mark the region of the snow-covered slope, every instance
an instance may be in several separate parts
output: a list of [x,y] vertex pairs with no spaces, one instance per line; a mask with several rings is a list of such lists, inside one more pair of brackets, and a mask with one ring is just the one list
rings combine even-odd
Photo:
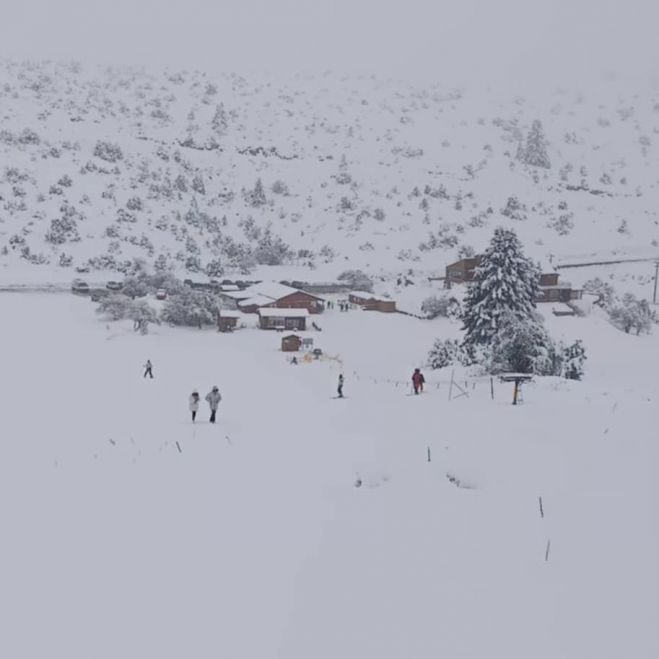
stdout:
[[[158,327],[147,337],[136,336],[130,325],[100,323],[89,301],[70,295],[0,295],[2,326],[0,514],[3,526],[0,554],[0,656],[16,658],[210,657],[303,659],[437,657],[536,659],[654,659],[659,653],[656,621],[659,615],[656,410],[659,397],[657,336],[628,337],[597,318],[546,318],[553,336],[585,341],[590,351],[585,382],[545,379],[524,389],[524,405],[510,406],[510,386],[496,383],[492,401],[489,380],[467,382],[468,397],[449,397],[447,375],[430,376],[425,395],[407,396],[411,369],[422,362],[431,339],[458,331],[449,321],[424,322],[398,315],[326,312],[315,340],[329,358],[293,366],[279,350],[280,333],[246,329],[229,335]],[[204,395],[216,383],[224,396],[217,425],[190,422],[186,399],[195,386]],[[347,400],[332,400],[339,371],[345,372]],[[143,380],[141,366],[150,357],[156,379]]]
[[[4,166],[0,176],[0,277],[37,263],[43,279],[56,278],[60,263],[121,269],[126,260],[138,256],[175,265],[180,270],[218,272],[278,263],[316,267],[308,276],[331,277],[348,266],[392,273],[410,270],[436,272],[466,249],[482,250],[497,225],[514,226],[530,255],[541,260],[606,253],[658,255],[657,188],[659,101],[656,91],[628,90],[614,81],[603,82],[596,94],[555,91],[531,98],[508,97],[505,89],[445,89],[438,85],[424,88],[387,80],[326,76],[276,80],[227,76],[215,78],[196,71],[154,72],[84,69],[78,65],[5,63],[0,68],[0,156]],[[543,121],[551,168],[526,167],[515,156],[534,119]]]

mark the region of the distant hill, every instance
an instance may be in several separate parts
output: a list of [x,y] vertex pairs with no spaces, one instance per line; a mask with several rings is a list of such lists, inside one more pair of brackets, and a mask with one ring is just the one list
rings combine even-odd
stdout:
[[[540,100],[506,98],[505,91],[423,88],[372,78],[344,78],[333,75],[282,80],[248,79],[235,75],[213,78],[196,71],[155,72],[84,68],[74,65],[3,62],[0,66],[0,270],[34,265],[68,268],[86,263],[99,270],[121,270],[135,257],[190,273],[250,272],[256,264],[294,264],[329,273],[356,266],[371,272],[440,272],[448,261],[483,248],[497,225],[514,226],[532,256],[539,259],[613,251],[627,255],[652,251],[659,243],[659,94],[624,95],[612,81],[594,97],[557,91]],[[537,119],[536,143],[526,143]]]

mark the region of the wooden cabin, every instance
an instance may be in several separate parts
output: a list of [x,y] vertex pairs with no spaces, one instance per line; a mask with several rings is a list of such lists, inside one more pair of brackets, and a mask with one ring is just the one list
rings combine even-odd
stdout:
[[371,293],[363,291],[354,291],[349,294],[349,302],[360,307],[365,310],[389,313],[396,312],[396,302],[390,299],[376,296]]
[[307,309],[282,309],[267,307],[258,309],[259,319],[259,327],[262,329],[287,330],[295,330],[302,331],[306,330],[306,323],[309,313]]
[[288,334],[290,335],[283,336],[281,342],[281,350],[284,352],[295,352],[299,351],[303,343],[303,339],[297,335],[293,334]]

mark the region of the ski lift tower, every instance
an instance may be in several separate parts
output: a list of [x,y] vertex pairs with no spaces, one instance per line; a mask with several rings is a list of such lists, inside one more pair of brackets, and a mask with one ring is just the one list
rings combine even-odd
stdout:
[[521,400],[520,396],[522,384],[532,381],[534,377],[530,374],[514,373],[507,373],[499,375],[499,380],[503,382],[514,382],[512,405],[517,405]]

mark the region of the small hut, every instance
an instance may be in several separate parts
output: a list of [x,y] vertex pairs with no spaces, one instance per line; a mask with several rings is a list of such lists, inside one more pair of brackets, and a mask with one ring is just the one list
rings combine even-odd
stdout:
[[295,352],[299,351],[303,343],[303,339],[299,336],[294,334],[290,334],[282,337],[281,344],[281,350],[284,352]]
[[220,332],[232,332],[237,328],[237,324],[240,314],[236,312],[222,310],[218,316],[217,320],[218,330]]

